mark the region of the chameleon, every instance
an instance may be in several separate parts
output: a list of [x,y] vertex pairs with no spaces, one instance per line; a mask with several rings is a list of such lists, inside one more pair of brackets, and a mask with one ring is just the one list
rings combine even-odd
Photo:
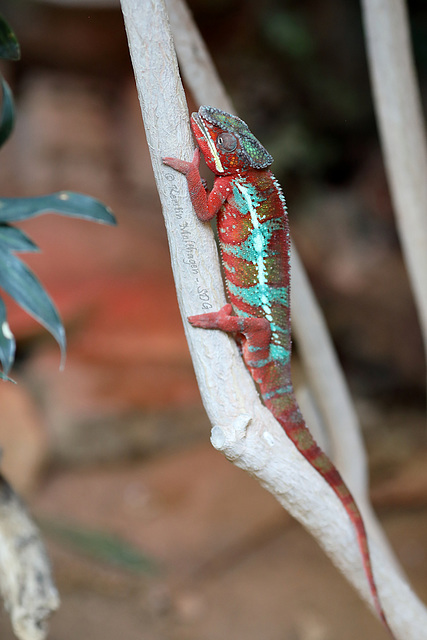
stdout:
[[[380,600],[373,573],[366,530],[361,514],[354,499],[337,469],[316,443],[305,423],[295,396],[291,376],[290,281],[290,236],[286,202],[280,185],[270,170],[273,158],[252,133],[245,122],[236,116],[210,106],[202,106],[191,117],[191,126],[197,145],[191,162],[169,157],[162,158],[163,163],[184,175],[187,181],[190,196],[197,218],[206,223],[215,217],[224,277],[229,302],[218,311],[191,316],[187,319],[194,327],[220,330],[234,335],[240,347],[245,364],[258,388],[263,402],[274,416],[298,450],[334,491],[345,509],[355,530],[365,572],[378,616],[390,631]],[[212,190],[208,189],[199,172],[201,152],[208,167],[215,175]]]

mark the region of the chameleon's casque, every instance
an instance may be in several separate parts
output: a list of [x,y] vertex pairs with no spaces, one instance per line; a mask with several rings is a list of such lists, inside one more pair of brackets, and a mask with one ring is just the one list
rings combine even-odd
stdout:
[[250,131],[246,123],[239,118],[212,107],[201,106],[198,113],[193,113],[191,119],[192,129],[209,168],[217,175],[228,175],[239,169],[254,168],[258,169],[267,168],[273,161],[272,157]]
[[212,107],[202,106],[191,118],[191,127],[207,165],[215,175],[214,187],[209,191],[205,188],[199,172],[200,152],[196,149],[192,163],[173,158],[163,158],[164,163],[185,175],[194,209],[200,220],[207,221],[216,216],[216,220],[225,280],[229,301],[220,311],[189,317],[192,326],[210,329],[218,329],[235,334],[241,345],[243,358],[253,378],[258,385],[264,402],[300,452],[328,483],[342,502],[355,528],[366,574],[378,614],[388,628],[375,584],[364,523],[356,503],[335,467],[318,446],[307,428],[298,406],[293,390],[290,367],[291,345],[290,318],[290,240],[285,200],[278,182],[269,169],[273,159],[240,118]]

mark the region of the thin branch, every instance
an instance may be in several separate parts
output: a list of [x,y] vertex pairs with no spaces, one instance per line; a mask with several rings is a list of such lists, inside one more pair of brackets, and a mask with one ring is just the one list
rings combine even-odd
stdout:
[[[261,484],[269,490],[287,510],[307,528],[366,601],[372,606],[371,594],[364,572],[353,528],[339,500],[318,474],[298,452],[268,410],[262,406],[254,385],[241,360],[234,342],[221,332],[192,329],[186,320],[187,316],[205,311],[208,303],[216,310],[225,302],[216,249],[211,230],[197,221],[192,209],[185,178],[161,164],[161,156],[176,156],[189,160],[193,149],[188,121],[188,112],[176,62],[165,6],[161,0],[121,0],[144,123],[168,233],[172,263],[183,321],[204,404],[213,426],[211,442],[237,465],[257,477]],[[419,640],[427,626],[427,613],[381,549],[374,541],[371,545],[373,567],[382,603],[397,639]]]
[[427,150],[425,130],[411,47],[406,4],[404,0],[362,0],[363,13],[367,50],[376,111],[389,185],[396,215],[397,225],[418,311],[427,355]]
[[332,441],[331,457],[358,500],[368,498],[368,482],[366,457],[359,424],[349,391],[321,310],[318,304],[295,246],[293,246],[291,257],[291,300],[292,328],[298,344],[298,348],[311,389],[322,417],[327,426],[327,432]]
[[14,632],[20,640],[44,640],[47,635],[47,620],[59,605],[59,596],[52,579],[50,563],[36,526],[32,521],[20,499],[1,475],[0,477],[0,589],[4,602],[5,608],[9,611]]
[[213,105],[229,113],[236,113],[235,107],[225,90],[204,42],[196,26],[186,3],[180,0],[166,0],[166,4],[174,40],[175,47],[181,66],[182,75],[186,84],[199,104]]
[[340,445],[333,451],[333,459],[355,497],[369,532],[382,546],[397,571],[401,571],[399,564],[372,509],[369,497],[365,452],[361,440],[359,423],[347,385],[321,311],[308,280],[306,273],[294,246],[291,257],[292,291],[292,326],[298,341],[299,352],[303,361],[306,374],[317,402],[316,406],[321,406],[321,415],[330,427],[326,432],[334,434],[333,445]]

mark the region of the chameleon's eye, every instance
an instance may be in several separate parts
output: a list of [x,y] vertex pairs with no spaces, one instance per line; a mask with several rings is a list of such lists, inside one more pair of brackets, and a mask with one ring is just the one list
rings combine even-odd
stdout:
[[237,138],[233,133],[225,132],[218,135],[217,140],[217,144],[221,150],[227,152],[231,152],[235,150],[237,146]]

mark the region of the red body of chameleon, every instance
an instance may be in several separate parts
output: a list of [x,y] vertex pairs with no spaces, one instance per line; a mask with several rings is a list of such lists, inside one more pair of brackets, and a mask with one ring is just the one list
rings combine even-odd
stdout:
[[273,160],[241,119],[211,107],[200,107],[199,112],[192,115],[191,126],[206,162],[215,175],[214,187],[208,192],[203,183],[198,169],[200,154],[197,148],[192,163],[172,158],[163,158],[164,163],[185,175],[194,209],[200,220],[205,221],[216,218],[225,282],[230,302],[219,311],[190,317],[193,326],[209,329],[218,329],[235,334],[241,345],[243,358],[254,380],[259,387],[263,401],[276,418],[299,451],[320,474],[339,497],[355,528],[366,574],[378,614],[389,630],[378,595],[372,569],[366,532],[359,509],[339,473],[329,459],[317,445],[307,428],[298,406],[292,386],[290,366],[291,346],[289,293],[290,288],[289,261],[290,241],[285,201],[281,189],[269,167]]

